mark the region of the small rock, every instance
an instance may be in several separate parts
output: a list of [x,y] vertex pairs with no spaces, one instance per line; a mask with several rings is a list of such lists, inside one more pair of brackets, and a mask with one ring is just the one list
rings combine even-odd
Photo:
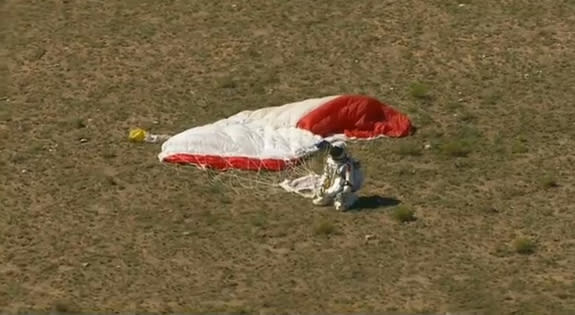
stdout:
[[191,232],[187,231],[186,231],[182,233],[182,235],[187,236],[191,234]]
[[490,213],[498,213],[501,211],[495,207],[490,207],[486,210]]
[[432,145],[431,147],[431,144],[425,144],[424,147],[424,149],[429,150],[427,149],[431,149]]
[[459,7],[463,7],[466,5],[462,3],[461,3],[457,6]]
[[86,262],[87,263],[82,263],[82,267],[86,268],[86,266],[87,268],[90,264]]
[[369,235],[365,235],[365,240],[367,241],[375,239],[375,235],[367,234]]
[[78,140],[81,142],[79,143],[84,143],[88,142],[88,139],[86,138],[82,138]]

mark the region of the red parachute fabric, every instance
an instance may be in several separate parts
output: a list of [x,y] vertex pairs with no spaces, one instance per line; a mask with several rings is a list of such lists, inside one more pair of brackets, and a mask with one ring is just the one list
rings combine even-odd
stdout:
[[353,138],[374,138],[378,136],[399,137],[403,137],[410,134],[412,127],[410,120],[407,116],[403,114],[375,98],[362,95],[343,95],[328,102],[315,109],[300,119],[296,127],[308,130],[315,134],[325,137],[335,134],[339,134],[343,133],[346,137]]

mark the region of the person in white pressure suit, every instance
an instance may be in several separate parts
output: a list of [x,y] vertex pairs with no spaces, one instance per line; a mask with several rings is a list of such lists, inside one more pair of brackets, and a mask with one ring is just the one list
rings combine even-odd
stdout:
[[331,146],[324,167],[320,180],[320,185],[312,202],[314,205],[321,206],[333,205],[337,211],[345,211],[352,207],[358,200],[357,191],[362,187],[364,179],[360,163],[349,155],[343,147],[339,146]]

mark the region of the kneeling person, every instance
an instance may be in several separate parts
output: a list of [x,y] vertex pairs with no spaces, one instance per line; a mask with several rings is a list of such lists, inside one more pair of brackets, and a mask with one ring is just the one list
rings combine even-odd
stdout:
[[352,158],[342,147],[336,146],[330,148],[329,154],[326,160],[323,173],[321,176],[321,184],[313,201],[313,205],[324,206],[333,204],[336,210],[340,211],[344,211],[353,206],[358,199],[356,192],[362,187],[363,181],[363,175],[359,161]]

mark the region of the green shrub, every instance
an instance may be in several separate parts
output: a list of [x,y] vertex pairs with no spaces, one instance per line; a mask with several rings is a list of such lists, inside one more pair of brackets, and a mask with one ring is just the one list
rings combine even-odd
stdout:
[[415,213],[413,210],[403,206],[402,206],[395,208],[391,214],[394,219],[401,223],[405,223],[414,221],[418,218],[415,217]]
[[535,242],[530,239],[526,238],[519,238],[514,241],[514,242],[513,246],[516,252],[520,254],[530,254],[534,253],[536,247]]

